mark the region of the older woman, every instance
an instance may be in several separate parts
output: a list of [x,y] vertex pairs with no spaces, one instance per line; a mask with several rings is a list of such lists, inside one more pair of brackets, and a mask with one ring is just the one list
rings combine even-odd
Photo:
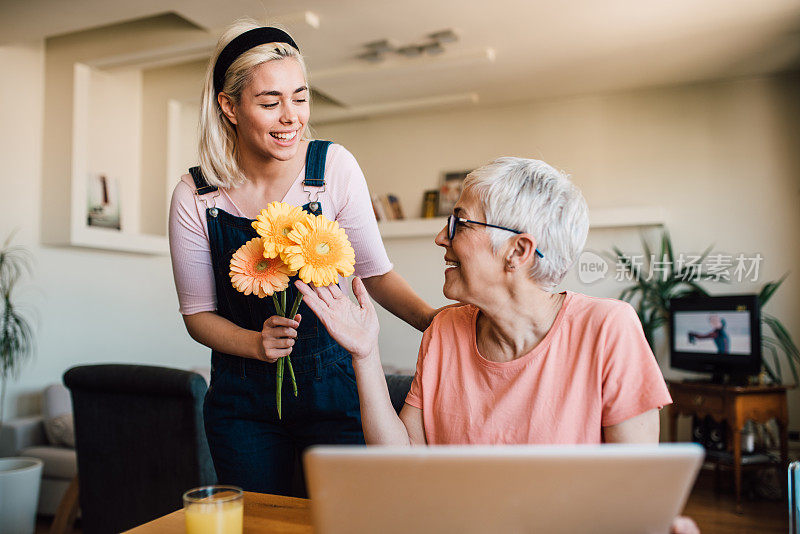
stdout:
[[302,288],[306,301],[332,334],[353,356],[366,442],[384,444],[657,442],[659,430],[658,409],[672,401],[632,306],[616,300],[594,298],[571,292],[551,293],[551,288],[561,281],[583,247],[588,231],[588,212],[580,191],[563,175],[542,161],[503,157],[471,173],[448,224],[435,239],[445,250],[445,297],[466,304],[441,311],[423,336],[414,381],[399,419],[392,408],[378,356],[378,321],[358,278],[352,284],[360,306],[353,305],[337,288]]
[[[582,249],[588,233],[588,211],[582,195],[569,179],[542,161],[503,157],[467,176],[462,195],[435,242],[445,250],[445,297],[466,304],[441,310],[423,336],[414,380],[399,418],[392,408],[378,353],[378,321],[363,284],[357,278],[352,281],[358,307],[336,287],[312,289],[298,282],[306,301],[332,335],[352,356],[359,394],[364,433],[367,444],[493,444],[658,443],[660,408],[672,401],[634,309],[627,303],[569,292],[552,293]],[[680,531],[692,532],[693,527],[675,523]]]

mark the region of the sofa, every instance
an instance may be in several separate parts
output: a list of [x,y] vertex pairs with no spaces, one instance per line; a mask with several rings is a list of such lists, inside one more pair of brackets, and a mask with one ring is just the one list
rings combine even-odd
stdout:
[[44,462],[37,513],[41,515],[54,515],[58,506],[72,479],[77,473],[77,463],[74,445],[74,434],[71,427],[72,407],[69,391],[62,384],[52,384],[45,389],[42,404],[42,415],[14,419],[3,423],[0,427],[0,457],[23,456],[38,458]]

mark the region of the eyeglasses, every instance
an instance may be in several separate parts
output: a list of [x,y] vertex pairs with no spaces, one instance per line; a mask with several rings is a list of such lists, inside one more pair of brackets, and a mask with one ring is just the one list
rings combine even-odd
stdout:
[[[448,238],[451,242],[454,238],[457,224],[469,223],[509,231],[518,234],[522,234],[523,232],[513,229],[505,227],[477,221],[462,218],[453,214],[449,215],[447,220],[448,234]],[[535,254],[540,258],[544,258],[543,254],[536,247]]]

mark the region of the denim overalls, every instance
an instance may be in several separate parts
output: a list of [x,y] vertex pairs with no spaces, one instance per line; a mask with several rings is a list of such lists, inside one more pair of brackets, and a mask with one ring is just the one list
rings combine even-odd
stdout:
[[[333,340],[313,312],[303,302],[298,312],[302,317],[291,358],[297,382],[298,396],[294,397],[288,375],[284,379],[282,397],[282,420],[277,419],[276,396],[276,364],[212,351],[211,381],[204,403],[205,431],[220,484],[232,484],[249,491],[291,496],[298,454],[312,444],[364,444],[355,378],[350,355]],[[247,241],[258,236],[249,219],[235,216],[215,207],[213,201],[207,201],[206,214],[217,297],[218,314],[245,329],[261,331],[265,320],[276,313],[272,299],[244,295],[232,287],[229,275],[229,263],[234,252]],[[308,147],[304,185],[305,190],[324,192],[324,168],[329,141],[312,141]],[[218,189],[208,185],[197,166],[190,170],[199,196],[213,193]],[[317,197],[302,208],[308,212],[320,215],[321,207]],[[287,302],[292,303],[297,292],[292,279],[287,293]]]

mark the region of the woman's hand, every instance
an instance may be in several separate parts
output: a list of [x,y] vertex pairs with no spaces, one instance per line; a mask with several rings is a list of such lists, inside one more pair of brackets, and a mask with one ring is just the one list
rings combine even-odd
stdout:
[[366,358],[377,349],[378,341],[379,324],[375,310],[365,287],[360,278],[354,277],[352,282],[353,292],[356,297],[358,304],[352,302],[341,290],[337,285],[312,288],[301,281],[296,281],[295,285],[302,294],[306,303],[321,321],[331,336],[357,360]]
[[291,353],[296,338],[301,316],[296,314],[294,320],[276,315],[270,317],[264,322],[261,333],[261,339],[264,352],[264,359],[271,363],[276,362],[279,358],[287,356]]

